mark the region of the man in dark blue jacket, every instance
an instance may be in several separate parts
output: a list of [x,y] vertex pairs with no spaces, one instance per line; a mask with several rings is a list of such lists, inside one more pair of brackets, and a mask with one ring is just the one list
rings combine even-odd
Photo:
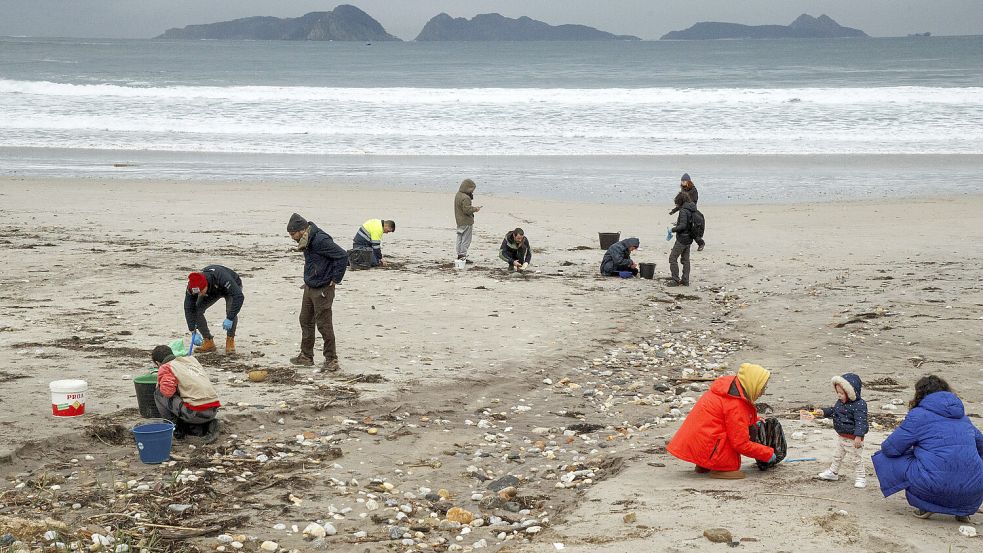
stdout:
[[292,364],[310,366],[314,365],[313,352],[315,341],[315,326],[323,338],[324,371],[336,371],[340,369],[337,353],[332,318],[332,306],[335,293],[335,286],[341,282],[347,269],[348,259],[347,252],[333,241],[332,237],[295,212],[288,221],[287,229],[292,239],[296,241],[298,251],[303,251],[305,259],[304,274],[304,295],[299,319],[302,331],[301,349],[300,354],[290,360]]
[[638,264],[630,258],[631,253],[640,247],[640,240],[637,238],[627,238],[610,246],[602,258],[602,262],[600,269],[601,274],[607,276],[618,276],[622,272],[629,272],[634,275],[638,275]]
[[234,338],[238,322],[238,316],[244,301],[241,278],[232,270],[220,265],[208,265],[200,271],[189,274],[184,303],[184,309],[189,332],[200,331],[204,340],[202,344],[195,349],[196,353],[214,352],[216,347],[205,317],[205,311],[221,298],[226,299],[226,317],[223,322],[223,328],[227,333],[225,354],[235,354]]

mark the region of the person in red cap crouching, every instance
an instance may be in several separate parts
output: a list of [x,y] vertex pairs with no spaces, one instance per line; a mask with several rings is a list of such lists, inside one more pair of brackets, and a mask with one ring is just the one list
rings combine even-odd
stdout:
[[206,444],[214,441],[217,437],[219,425],[216,415],[221,405],[216,392],[202,366],[194,357],[189,356],[175,357],[168,345],[159,345],[152,352],[152,359],[158,370],[158,384],[154,394],[155,403],[161,417],[175,424],[174,435],[179,440],[187,435],[204,436]]
[[184,302],[186,321],[190,332],[199,331],[204,339],[203,343],[193,350],[197,353],[215,352],[216,347],[205,318],[205,311],[221,298],[226,299],[226,317],[222,325],[227,334],[225,354],[235,354],[235,332],[237,327],[238,315],[244,300],[241,277],[232,270],[220,265],[208,265],[199,272],[190,273]]

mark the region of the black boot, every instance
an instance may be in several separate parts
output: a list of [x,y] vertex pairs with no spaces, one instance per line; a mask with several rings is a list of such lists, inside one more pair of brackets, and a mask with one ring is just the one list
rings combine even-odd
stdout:
[[173,438],[179,440],[184,439],[187,434],[188,429],[186,423],[179,421],[174,421],[175,427],[173,431]]
[[218,419],[213,419],[207,425],[203,425],[206,427],[206,432],[203,439],[204,443],[212,443],[217,440],[220,426],[220,423]]

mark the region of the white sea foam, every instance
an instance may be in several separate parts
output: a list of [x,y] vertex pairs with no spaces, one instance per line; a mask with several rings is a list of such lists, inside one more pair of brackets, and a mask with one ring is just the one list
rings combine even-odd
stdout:
[[251,86],[125,86],[114,84],[75,84],[0,79],[0,146],[163,150],[176,151],[337,154],[420,155],[626,155],[706,153],[975,153],[983,151],[983,88],[888,87],[876,88],[617,88],[595,89],[541,88],[350,88]]

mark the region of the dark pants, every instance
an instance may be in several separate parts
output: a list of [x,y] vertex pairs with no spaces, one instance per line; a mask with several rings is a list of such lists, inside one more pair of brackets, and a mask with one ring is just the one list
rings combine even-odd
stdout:
[[[220,296],[215,296],[204,301],[199,307],[196,324],[204,339],[212,339],[213,337],[208,327],[205,315],[206,310],[217,302],[220,298]],[[237,326],[238,316],[233,319],[233,325],[231,330],[227,331],[227,337],[234,337]]]
[[371,241],[365,238],[359,233],[354,237],[353,244],[353,249],[369,252],[368,260],[369,259],[371,268],[381,265],[381,250],[374,249]]
[[[672,279],[688,285],[690,276],[690,254],[691,244],[685,245],[678,241],[676,241],[670,254],[669,259],[670,268]],[[679,278],[679,268],[676,260],[682,258],[683,271],[682,278]]]
[[323,354],[326,360],[337,360],[336,345],[332,319],[332,306],[335,295],[335,288],[331,286],[326,286],[316,289],[305,287],[301,310],[299,319],[302,331],[301,352],[305,356],[313,358],[313,350],[315,343],[315,326],[322,336],[323,342]]
[[217,409],[213,408],[202,411],[194,411],[184,404],[183,400],[177,392],[170,398],[165,398],[157,388],[154,393],[154,397],[157,408],[162,418],[175,423],[181,422],[186,424],[201,425],[207,424],[216,417]]

